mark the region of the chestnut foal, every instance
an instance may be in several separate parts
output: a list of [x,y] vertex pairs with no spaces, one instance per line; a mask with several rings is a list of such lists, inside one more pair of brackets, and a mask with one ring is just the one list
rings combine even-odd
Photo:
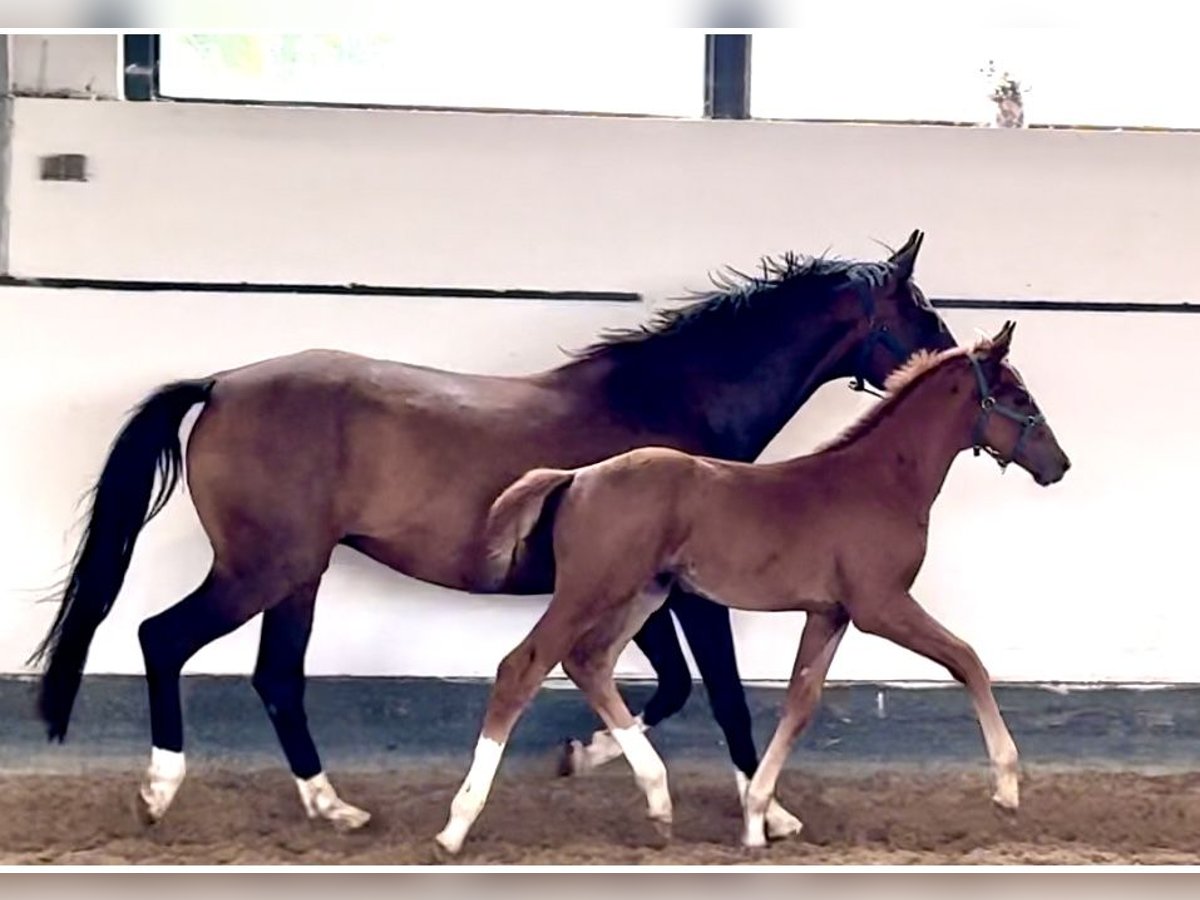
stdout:
[[500,664],[469,773],[451,804],[450,819],[436,840],[448,851],[457,853],[486,798],[512,727],[551,669],[559,661],[618,742],[646,795],[651,819],[666,831],[673,817],[664,764],[627,708],[612,679],[617,655],[676,583],[735,609],[772,611],[802,610],[808,613],[779,725],[744,797],[746,846],[766,845],[765,814],[790,746],[812,716],[835,651],[850,623],[943,664],[970,692],[991,763],[995,804],[1010,810],[1018,806],[1018,753],[992,694],[989,677],[974,651],[928,615],[908,593],[925,557],[929,513],[955,458],[964,448],[987,451],[1004,466],[1015,461],[1042,486],[1060,481],[1070,464],[1018,373],[1006,361],[1015,325],[1007,323],[997,337],[968,349],[918,353],[888,381],[888,396],[832,443],[810,455],[764,466],[722,461],[663,448],[642,448],[576,470],[534,469],[510,486],[492,505],[486,532],[494,565],[507,572],[527,549],[527,538],[542,519],[552,522],[556,575],[554,599],[530,633]]

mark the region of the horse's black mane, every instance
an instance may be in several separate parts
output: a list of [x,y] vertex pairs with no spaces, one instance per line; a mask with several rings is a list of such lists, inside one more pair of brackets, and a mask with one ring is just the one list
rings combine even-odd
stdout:
[[747,274],[730,267],[709,276],[716,290],[692,291],[676,299],[693,301],[686,306],[658,311],[649,321],[638,326],[606,330],[597,342],[570,355],[580,359],[623,354],[636,348],[685,335],[716,335],[743,318],[745,314],[777,303],[828,300],[849,286],[871,290],[878,289],[895,269],[891,262],[864,262],[834,258],[804,256],[789,252],[777,257],[762,257],[758,274]]

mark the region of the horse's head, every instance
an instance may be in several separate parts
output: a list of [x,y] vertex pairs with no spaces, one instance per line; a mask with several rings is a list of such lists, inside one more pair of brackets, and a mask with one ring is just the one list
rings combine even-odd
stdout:
[[882,390],[888,376],[919,350],[937,352],[957,346],[955,340],[946,324],[913,280],[916,259],[925,236],[919,230],[913,232],[904,245],[893,253],[887,262],[885,278],[860,285],[861,314],[867,319],[867,334],[854,359],[855,388],[862,391],[867,383]]
[[1009,321],[996,337],[979,345],[967,355],[979,400],[979,412],[972,432],[972,444],[977,455],[981,450],[994,457],[1003,468],[1014,462],[1029,473],[1038,484],[1045,486],[1059,481],[1070,467],[1070,462],[1018,372],[1007,360],[1016,323]]

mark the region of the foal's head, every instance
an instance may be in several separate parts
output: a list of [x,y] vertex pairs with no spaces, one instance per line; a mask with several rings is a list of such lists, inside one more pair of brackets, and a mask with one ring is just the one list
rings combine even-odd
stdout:
[[868,328],[866,337],[854,360],[855,388],[862,390],[865,381],[882,390],[889,376],[917,350],[937,352],[952,348],[957,345],[948,327],[913,280],[916,259],[924,239],[923,232],[915,230],[904,245],[893,253],[882,268],[886,274],[861,295]]
[[977,454],[982,450],[995,458],[1003,468],[1014,462],[1029,473],[1039,485],[1048,485],[1059,481],[1070,467],[1070,462],[1016,369],[1007,360],[1016,323],[1009,321],[995,338],[985,341],[966,354],[979,404],[979,413],[973,428],[972,443]]

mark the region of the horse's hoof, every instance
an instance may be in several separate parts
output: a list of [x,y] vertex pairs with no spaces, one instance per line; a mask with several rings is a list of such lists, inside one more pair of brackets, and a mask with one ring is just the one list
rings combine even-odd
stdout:
[[141,825],[148,828],[157,825],[161,820],[161,815],[156,816],[152,810],[149,803],[139,790],[139,792],[134,799],[134,814]]
[[335,814],[329,816],[329,820],[336,831],[340,833],[348,833],[359,830],[368,824],[371,819],[371,813],[343,803]]
[[581,774],[585,769],[584,760],[585,756],[583,744],[576,739],[569,738],[564,740],[559,757],[557,773],[561,777],[569,777]]

